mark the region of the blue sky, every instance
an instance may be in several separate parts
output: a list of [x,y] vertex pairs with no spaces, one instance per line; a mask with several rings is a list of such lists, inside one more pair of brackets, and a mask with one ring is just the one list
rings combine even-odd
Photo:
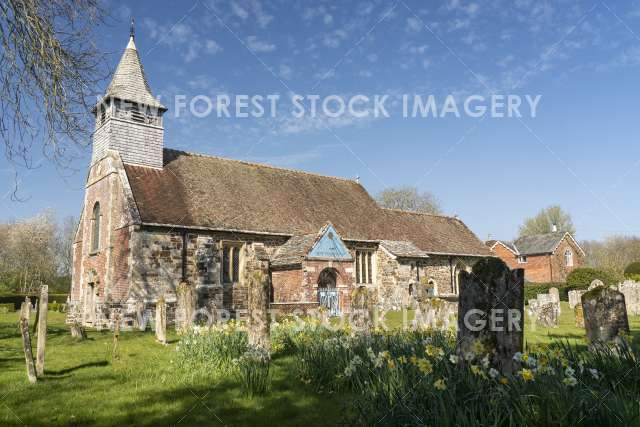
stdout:
[[[481,237],[513,238],[522,220],[546,205],[559,204],[572,214],[580,239],[602,238],[614,234],[640,234],[639,196],[640,160],[638,105],[640,74],[640,1],[456,1],[428,2],[404,0],[350,2],[238,0],[228,1],[107,2],[112,18],[96,34],[96,43],[109,54],[108,61],[114,68],[127,42],[131,14],[136,17],[136,42],[152,90],[169,108],[165,122],[165,145],[174,148],[260,162],[336,176],[357,177],[372,195],[388,186],[413,185],[436,194],[447,214],[457,214]],[[458,99],[474,94],[541,94],[536,118],[404,118],[398,113],[385,118],[322,117],[295,119],[288,114],[249,119],[173,115],[174,96],[258,95],[279,94],[285,101],[292,93],[321,95],[389,94],[392,99],[399,94],[434,95],[442,99],[450,93]],[[13,219],[33,215],[44,208],[54,208],[60,216],[79,214],[90,151],[68,171],[59,171],[45,163],[34,171],[20,170],[22,203],[3,198],[0,205],[0,219]],[[2,158],[2,194],[11,191],[12,167]]]

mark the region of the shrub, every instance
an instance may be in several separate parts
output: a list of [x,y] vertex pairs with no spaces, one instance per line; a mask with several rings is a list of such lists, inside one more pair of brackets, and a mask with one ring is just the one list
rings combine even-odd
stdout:
[[578,288],[582,289],[586,288],[591,284],[593,280],[599,279],[607,286],[617,285],[621,280],[622,278],[613,273],[603,270],[591,268],[575,268],[567,277],[567,285],[573,288]]
[[630,263],[625,269],[624,272],[624,276],[627,278],[631,278],[640,276],[640,261]]
[[270,383],[270,357],[268,351],[260,347],[251,347],[241,356],[233,360],[235,368],[234,372],[237,379],[240,383],[244,393],[248,396],[261,395],[267,391]]

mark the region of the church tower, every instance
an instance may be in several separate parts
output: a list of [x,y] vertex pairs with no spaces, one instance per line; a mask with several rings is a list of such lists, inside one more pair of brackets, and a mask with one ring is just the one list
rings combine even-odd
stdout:
[[167,109],[151,93],[134,41],[133,22],[129,41],[103,98],[93,109],[95,117],[95,128],[93,139],[92,165],[104,157],[109,149],[118,151],[124,163],[157,168],[163,168],[163,114]]

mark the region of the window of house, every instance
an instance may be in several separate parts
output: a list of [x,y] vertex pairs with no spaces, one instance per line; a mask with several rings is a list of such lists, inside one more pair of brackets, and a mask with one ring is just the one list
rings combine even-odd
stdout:
[[519,256],[518,257],[518,262],[519,264],[523,264],[527,263],[527,256],[523,255]]
[[91,246],[91,252],[93,253],[98,252],[99,248],[100,236],[100,220],[101,216],[100,211],[100,203],[96,202],[93,209],[92,225]]
[[242,245],[238,243],[223,243],[222,270],[222,283],[238,283],[240,274],[240,252],[242,248]]
[[565,262],[565,266],[570,267],[574,266],[573,265],[573,252],[570,250],[572,249],[566,249],[565,253],[564,254]]
[[356,283],[361,284],[369,284],[373,283],[373,251],[367,250],[356,250],[355,264],[356,274]]

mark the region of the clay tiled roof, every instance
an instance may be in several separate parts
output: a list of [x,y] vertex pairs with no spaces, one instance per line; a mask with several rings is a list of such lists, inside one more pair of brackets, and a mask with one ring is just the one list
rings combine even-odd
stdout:
[[315,235],[327,222],[331,222],[344,240],[378,240],[409,241],[422,251],[433,253],[486,256],[491,254],[487,247],[457,218],[400,211],[380,208],[362,186],[355,181],[324,176],[252,163],[164,149],[164,168],[160,170],[126,164],[125,168],[138,209],[143,223],[171,225],[297,236]]
[[305,234],[307,235],[292,236],[284,245],[280,246],[271,258],[271,266],[279,266],[292,265],[301,263],[315,241],[317,236],[316,234]]
[[393,255],[397,257],[404,258],[427,258],[428,254],[417,247],[411,242],[405,241],[398,241],[382,240],[380,243],[383,247]]
[[145,105],[155,108],[167,110],[152,94],[145,75],[133,38],[131,38],[124,52],[113,76],[112,80],[107,89],[104,98],[115,98]]

